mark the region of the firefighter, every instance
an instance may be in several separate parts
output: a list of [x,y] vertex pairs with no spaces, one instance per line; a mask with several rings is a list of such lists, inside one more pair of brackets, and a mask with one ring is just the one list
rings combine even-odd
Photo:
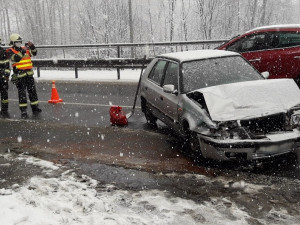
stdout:
[[9,61],[7,58],[5,50],[1,47],[2,43],[2,41],[0,38],[0,83],[1,101],[1,116],[4,117],[9,117],[8,110],[8,82],[10,74],[10,66]]
[[13,74],[11,80],[16,86],[18,90],[19,102],[19,107],[21,111],[21,118],[28,118],[27,109],[27,103],[26,90],[27,90],[33,114],[37,114],[42,111],[39,107],[38,103],[38,98],[35,85],[33,67],[31,59],[32,56],[36,56],[37,52],[36,48],[32,42],[25,43],[25,46],[22,46],[22,37],[18,34],[12,34],[10,37],[10,44],[12,47],[6,50],[7,56],[11,61],[13,69]]

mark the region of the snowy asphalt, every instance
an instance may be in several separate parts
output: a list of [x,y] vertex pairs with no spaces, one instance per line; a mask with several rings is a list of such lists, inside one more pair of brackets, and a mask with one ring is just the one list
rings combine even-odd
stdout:
[[[123,105],[125,110],[130,110],[136,87],[136,83],[83,83],[57,82],[57,87],[60,97],[64,99],[65,104],[52,105],[47,103],[51,94],[51,82],[38,82],[38,91],[43,111],[42,115],[38,117],[30,116],[30,120],[20,120],[14,87],[10,89],[10,119],[0,119],[0,154],[24,154],[24,153],[65,165],[91,177],[103,183],[113,183],[120,189],[153,189],[166,190],[174,195],[196,201],[203,201],[210,197],[218,197],[223,196],[245,208],[247,212],[255,218],[250,221],[251,224],[259,224],[257,218],[264,218],[271,209],[287,210],[292,217],[299,218],[300,202],[300,168],[296,157],[292,157],[266,164],[256,168],[234,164],[214,162],[205,163],[193,161],[192,156],[184,153],[184,148],[170,130],[162,124],[155,128],[150,128],[145,125],[145,120],[139,109],[126,128],[113,127],[109,126],[109,117],[108,112],[110,104]],[[0,184],[0,188],[12,185],[16,182],[25,182],[28,177],[39,175],[40,172],[38,168],[21,163],[10,163],[10,166],[1,166],[1,176],[6,182]],[[254,194],[244,193],[242,189],[233,185],[237,182],[246,182],[264,186],[264,191]],[[223,177],[225,184],[218,181],[207,184],[205,180],[195,182],[195,177],[180,177],[181,173],[186,173],[214,178]],[[275,215],[269,217],[269,223],[279,224]],[[0,157],[0,165],[6,165],[6,159]],[[176,172],[171,176],[166,173]]]

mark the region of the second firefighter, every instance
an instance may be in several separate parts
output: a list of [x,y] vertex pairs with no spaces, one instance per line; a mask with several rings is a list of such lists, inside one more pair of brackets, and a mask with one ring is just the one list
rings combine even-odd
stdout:
[[[0,46],[0,84],[1,102],[1,116],[4,117],[9,117],[8,110],[8,82],[10,74],[10,65],[5,52],[5,49]],[[0,45],[2,44],[0,38]]]
[[18,90],[19,103],[19,107],[21,111],[21,118],[28,118],[27,109],[27,101],[26,90],[27,90],[29,97],[31,107],[34,114],[40,113],[42,111],[38,105],[38,98],[34,78],[33,65],[31,59],[32,56],[36,56],[37,52],[36,48],[32,42],[25,43],[25,46],[22,46],[22,37],[18,34],[12,34],[10,37],[10,42],[11,48],[7,49],[7,56],[11,61],[13,69],[13,74],[11,80],[16,86]]

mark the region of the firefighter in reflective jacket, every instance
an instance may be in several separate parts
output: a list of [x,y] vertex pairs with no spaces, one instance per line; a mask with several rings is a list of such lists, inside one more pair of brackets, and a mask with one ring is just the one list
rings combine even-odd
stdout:
[[[1,100],[1,116],[4,117],[9,117],[8,110],[8,82],[10,74],[10,66],[9,61],[7,58],[5,50],[0,46],[0,84]],[[0,40],[0,45],[2,44],[1,38]]]
[[34,74],[33,69],[32,61],[31,60],[31,56],[36,56],[37,52],[36,48],[32,42],[25,43],[25,47],[20,45],[22,45],[22,39],[20,35],[16,34],[12,34],[10,37],[10,44],[12,47],[6,50],[7,56],[11,61],[13,68],[13,74],[11,80],[14,84],[15,83],[18,90],[19,101],[19,105],[21,112],[21,118],[28,118],[27,109],[27,104],[26,89],[27,89],[32,110],[33,114],[41,113],[39,112],[43,111],[38,107],[38,98],[35,85],[33,74]]

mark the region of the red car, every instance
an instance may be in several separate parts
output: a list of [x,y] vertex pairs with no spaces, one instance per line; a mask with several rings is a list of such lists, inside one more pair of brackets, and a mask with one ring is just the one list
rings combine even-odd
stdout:
[[232,51],[240,53],[245,58],[252,63],[253,66],[260,72],[268,71],[270,74],[269,78],[293,78],[300,87],[300,24],[296,24],[294,25],[275,25],[256,28],[232,39],[218,48],[218,49]]

